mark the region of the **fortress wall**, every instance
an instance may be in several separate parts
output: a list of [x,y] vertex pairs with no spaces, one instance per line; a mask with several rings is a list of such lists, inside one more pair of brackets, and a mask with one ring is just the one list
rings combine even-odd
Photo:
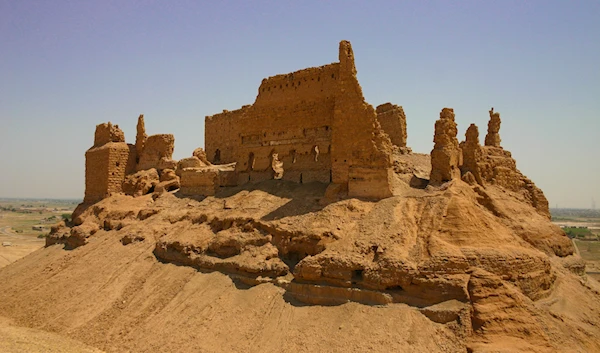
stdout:
[[233,111],[225,111],[222,113],[205,117],[205,150],[207,158],[212,164],[225,164],[232,163],[236,161],[234,154],[238,145],[241,131],[238,122],[244,120],[244,116],[247,112],[249,105],[243,108]]
[[341,41],[339,52],[340,62],[263,79],[254,104],[237,110],[206,117],[205,136],[207,157],[214,163],[227,163],[236,162],[239,184],[271,179],[275,176],[272,166],[274,153],[278,154],[278,161],[283,163],[283,179],[299,182],[316,181],[339,184],[339,191],[348,190],[350,196],[379,198],[391,196],[390,175],[392,143],[381,127],[375,109],[364,101],[362,90],[357,80],[352,49],[349,42]]
[[284,179],[299,182],[319,181],[330,182],[330,150],[332,130],[331,125],[334,112],[337,74],[339,65],[333,64],[318,68],[312,68],[285,75],[279,75],[263,80],[255,104],[238,110],[206,117],[206,152],[213,163],[219,149],[220,163],[237,162],[236,171],[242,174],[238,182],[257,181],[272,178],[271,162],[273,153],[277,153],[283,163]]

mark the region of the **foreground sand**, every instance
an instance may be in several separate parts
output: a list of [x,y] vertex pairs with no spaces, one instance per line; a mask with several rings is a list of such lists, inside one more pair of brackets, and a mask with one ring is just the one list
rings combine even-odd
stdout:
[[[81,216],[81,226],[61,228],[48,240],[60,242],[39,250],[0,270],[0,315],[13,320],[13,326],[41,330],[72,339],[107,352],[339,352],[344,351],[407,352],[600,352],[600,286],[594,280],[575,274],[582,272],[580,257],[570,254],[571,242],[545,218],[491,186],[486,189],[487,198],[481,200],[466,184],[456,183],[435,191],[408,189],[406,195],[377,202],[345,200],[328,205],[318,204],[319,187],[294,186],[283,183],[270,183],[258,190],[232,189],[216,197],[194,200],[167,193],[153,200],[152,195],[136,198],[116,195],[88,208]],[[403,287],[376,289],[374,279],[397,280]],[[321,277],[308,277],[310,268],[320,269]],[[385,299],[391,299],[387,305],[361,304]],[[321,252],[302,257],[291,256],[314,250]],[[401,255],[410,272],[397,265]],[[14,345],[14,334],[4,340]]]
[[[31,254],[27,259],[6,268],[0,277],[10,281],[6,292],[0,294],[2,313],[12,316],[18,325],[38,328],[84,342],[110,352],[227,352],[234,351],[257,352],[371,351],[438,352],[459,352],[462,346],[448,328],[430,321],[415,309],[403,304],[397,304],[381,307],[349,303],[338,306],[309,306],[287,301],[281,288],[266,284],[249,288],[235,285],[229,277],[217,272],[205,274],[191,268],[160,263],[151,254],[153,248],[141,243],[125,247],[115,239],[99,239],[88,246],[67,252],[58,245]],[[20,293],[18,297],[6,297],[7,292]],[[19,337],[13,334],[8,339]]]
[[50,353],[70,353],[74,352],[85,353],[102,353],[102,351],[61,335],[51,333],[41,330],[15,326],[11,320],[0,316],[0,352],[7,353],[37,353],[41,352]]
[[[123,246],[116,238],[92,239],[88,245],[69,252],[56,245],[35,252],[24,259],[4,269],[0,274],[0,280],[7,285],[0,295],[0,312],[13,318],[13,326],[8,326],[5,318],[0,323],[0,352],[96,352],[76,341],[110,352],[228,352],[233,351],[256,352],[357,352],[362,351],[385,352],[466,352],[466,342],[455,335],[448,326],[432,322],[415,308],[404,304],[373,306],[351,303],[335,306],[303,305],[287,298],[283,290],[271,284],[248,287],[233,282],[229,277],[218,272],[202,273],[188,267],[160,263],[152,255],[152,247],[142,243]],[[569,274],[562,274],[552,295],[533,304],[536,320],[545,324],[549,338],[565,349],[542,348],[528,343],[526,331],[520,339],[510,335],[510,327],[506,327],[508,335],[491,335],[486,342],[473,345],[474,351],[531,351],[598,352],[598,342],[591,334],[597,329],[598,300],[586,297],[600,291],[600,286],[592,281],[585,284]],[[499,313],[510,314],[510,308],[496,307]]]

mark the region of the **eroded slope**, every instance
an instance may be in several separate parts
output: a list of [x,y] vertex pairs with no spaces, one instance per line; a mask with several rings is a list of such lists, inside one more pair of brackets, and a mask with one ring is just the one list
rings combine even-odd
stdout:
[[[77,226],[56,228],[50,241],[77,248],[69,253],[55,244],[35,256],[72,257],[78,264],[65,269],[56,258],[49,259],[49,270],[85,284],[85,293],[73,293],[75,297],[94,301],[103,293],[96,310],[86,311],[81,307],[87,300],[73,304],[71,316],[84,318],[79,324],[69,321],[69,331],[77,332],[76,338],[103,348],[122,347],[128,342],[153,350],[140,341],[145,323],[165,311],[153,298],[167,306],[184,291],[188,294],[177,305],[198,315],[196,305],[210,305],[195,296],[219,290],[206,281],[206,277],[232,284],[218,273],[228,275],[239,288],[252,288],[241,292],[272,296],[277,311],[311,309],[324,316],[329,309],[335,315],[350,304],[329,307],[297,305],[338,305],[349,301],[367,304],[388,304],[384,307],[355,306],[386,317],[394,310],[423,319],[423,330],[433,330],[437,340],[428,350],[438,351],[491,350],[508,342],[518,351],[558,351],[560,342],[569,342],[575,351],[599,350],[598,343],[583,337],[598,335],[600,311],[598,290],[575,274],[582,271],[581,260],[572,255],[572,245],[563,232],[532,207],[510,192],[493,186],[483,187],[456,180],[437,188],[408,188],[404,194],[376,202],[348,199],[324,205],[321,198],[324,186],[320,184],[301,185],[280,181],[271,181],[248,188],[230,188],[213,197],[195,200],[170,193],[140,197],[114,196],[89,207],[75,219]],[[118,321],[125,321],[124,341],[107,345],[96,338],[117,335],[111,326]],[[42,309],[43,315],[31,313],[33,325],[61,331],[46,319],[58,315]],[[583,299],[577,304],[565,301],[564,292],[573,292]],[[173,330],[191,319],[186,315],[172,319]],[[216,294],[235,298],[240,293],[229,287]],[[398,334],[390,339],[400,345],[406,332],[397,326]],[[311,326],[323,330],[328,318]],[[104,285],[91,295],[88,291],[99,283]],[[95,262],[104,257],[102,264],[85,264],[85,259]],[[14,293],[28,290],[17,286],[9,290]],[[100,341],[93,342],[85,339],[87,333]],[[187,291],[190,281],[202,281]],[[232,315],[228,306],[220,315]],[[415,349],[425,349],[420,340]],[[117,289],[112,284],[113,280],[121,284]],[[271,311],[263,320],[272,320]],[[309,347],[325,347],[312,342]],[[389,317],[393,325],[401,324]]]

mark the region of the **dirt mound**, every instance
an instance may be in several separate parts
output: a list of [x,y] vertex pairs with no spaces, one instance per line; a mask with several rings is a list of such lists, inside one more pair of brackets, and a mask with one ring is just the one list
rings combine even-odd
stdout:
[[[54,227],[47,247],[0,271],[3,290],[0,294],[0,315],[12,318],[19,325],[54,332],[107,351],[322,351],[326,350],[373,351],[461,351],[566,351],[600,351],[600,344],[594,338],[600,334],[600,294],[597,282],[579,277],[583,267],[568,238],[542,214],[511,191],[495,186],[469,185],[458,178],[439,187],[406,188],[404,193],[378,202],[350,199],[324,204],[324,183],[300,184],[274,180],[243,187],[225,188],[214,196],[191,199],[172,192],[138,197],[115,195],[79,211],[75,224]],[[417,172],[408,167],[398,183]],[[426,156],[405,157],[426,161]]]

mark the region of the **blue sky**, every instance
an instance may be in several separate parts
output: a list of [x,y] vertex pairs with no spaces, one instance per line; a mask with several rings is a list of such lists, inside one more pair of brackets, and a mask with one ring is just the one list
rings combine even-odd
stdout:
[[204,116],[253,103],[262,78],[337,61],[338,42],[343,39],[352,41],[359,77],[367,101],[374,106],[388,101],[403,106],[407,115],[409,145],[417,152],[429,153],[432,148],[433,127],[442,107],[454,107],[461,140],[470,122],[476,123],[484,136],[490,106],[502,114],[502,146],[513,153],[519,169],[543,189],[553,207],[590,207],[592,197],[600,204],[600,118],[597,111],[600,100],[600,1],[202,1],[62,1],[0,0],[0,197],[82,197],[84,188],[84,151],[92,145],[95,125],[108,120],[121,126],[129,142],[134,142],[137,115],[145,114],[148,133],[172,133],[176,136],[175,159],[189,156],[195,147],[204,146]]

